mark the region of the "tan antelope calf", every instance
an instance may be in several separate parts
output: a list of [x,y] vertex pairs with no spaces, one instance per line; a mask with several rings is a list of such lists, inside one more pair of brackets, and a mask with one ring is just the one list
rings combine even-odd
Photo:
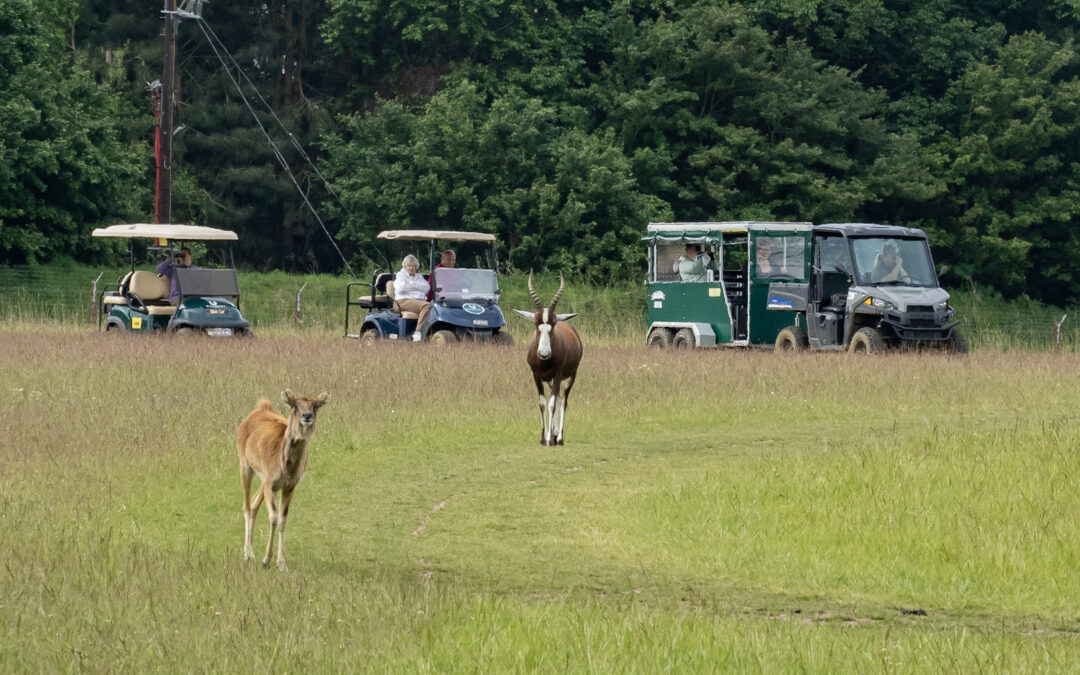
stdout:
[[[255,409],[242,421],[237,430],[237,448],[244,493],[243,513],[245,524],[243,555],[245,562],[254,559],[252,542],[254,518],[262,502],[266,502],[270,526],[270,534],[262,564],[268,568],[276,529],[278,534],[277,565],[279,570],[286,571],[285,549],[285,526],[294,490],[303,476],[308,458],[308,445],[314,433],[317,412],[329,399],[329,394],[324,392],[315,398],[296,397],[287,389],[281,394],[292,410],[287,419],[273,409],[271,402],[265,398],[260,399]],[[253,472],[259,476],[261,483],[253,500],[249,499]],[[280,510],[275,503],[275,494],[281,491]]]

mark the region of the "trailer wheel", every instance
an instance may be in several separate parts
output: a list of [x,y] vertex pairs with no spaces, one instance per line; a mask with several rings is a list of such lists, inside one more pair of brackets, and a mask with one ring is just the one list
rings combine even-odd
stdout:
[[654,328],[650,333],[647,339],[646,343],[649,348],[658,349],[665,349],[672,346],[672,335],[669,329],[663,328]]
[[679,329],[675,334],[671,344],[672,348],[677,350],[686,349],[693,349],[696,345],[695,339],[692,329],[687,327]]
[[951,338],[946,344],[946,349],[951,352],[957,354],[966,354],[969,350],[967,340],[960,331],[954,328]]
[[378,331],[373,328],[368,328],[370,329],[363,330],[361,334],[360,341],[363,346],[372,346],[379,338]]
[[850,353],[862,353],[869,354],[882,352],[887,348],[879,332],[875,329],[871,327],[864,327],[856,332],[852,337],[849,347]]
[[774,344],[775,351],[802,351],[808,347],[808,338],[806,332],[798,326],[790,326],[782,329],[779,333]]

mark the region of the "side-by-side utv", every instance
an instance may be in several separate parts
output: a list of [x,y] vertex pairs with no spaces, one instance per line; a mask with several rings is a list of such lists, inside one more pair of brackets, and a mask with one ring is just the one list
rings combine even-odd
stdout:
[[150,240],[145,249],[150,255],[157,254],[163,259],[172,259],[177,256],[183,242],[225,242],[238,240],[234,232],[199,226],[171,224],[123,224],[93,230],[93,237],[129,239],[130,244],[131,270],[104,288],[98,299],[99,328],[107,332],[199,334],[215,337],[243,337],[252,335],[248,320],[243,317],[239,307],[240,291],[235,265],[221,269],[210,269],[199,267],[175,267],[179,299],[170,303],[170,279],[152,270],[136,269],[135,240]]

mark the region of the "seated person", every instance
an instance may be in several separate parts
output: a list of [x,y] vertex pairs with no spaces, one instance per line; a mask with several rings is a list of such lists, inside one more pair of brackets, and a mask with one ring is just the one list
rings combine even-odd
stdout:
[[773,265],[771,260],[772,248],[770,241],[763,239],[759,239],[755,246],[755,252],[756,272],[757,276],[762,277],[781,275],[788,275],[787,267],[782,266],[777,266]]
[[686,244],[685,254],[674,261],[672,268],[674,272],[678,273],[682,282],[707,282],[707,271],[712,259],[704,252],[701,244]]
[[178,302],[180,294],[177,279],[175,273],[176,268],[191,269],[200,269],[193,265],[192,253],[189,248],[184,247],[171,258],[167,258],[157,265],[156,271],[159,276],[164,276],[170,278],[170,285],[169,302],[174,305]]
[[394,300],[400,311],[418,313],[416,328],[412,337],[413,341],[421,341],[421,329],[430,310],[431,303],[426,300],[430,287],[429,283],[422,274],[418,273],[419,261],[415,256],[409,254],[402,260],[402,267],[397,274],[394,281]]
[[[435,269],[444,268],[454,268],[456,264],[456,254],[452,249],[447,249],[441,254],[440,262],[436,264]],[[429,302],[434,299],[435,285],[435,273],[434,268],[429,278],[430,287],[427,296]]]
[[905,283],[910,283],[910,277],[903,268],[903,260],[898,254],[898,248],[895,242],[889,241],[882,248],[875,260],[875,264],[871,274],[871,283],[877,283],[899,281]]

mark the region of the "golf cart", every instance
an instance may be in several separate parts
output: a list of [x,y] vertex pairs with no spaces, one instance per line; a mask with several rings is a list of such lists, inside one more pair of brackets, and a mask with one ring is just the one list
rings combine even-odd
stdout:
[[[505,319],[497,303],[500,295],[496,270],[496,253],[495,236],[487,233],[431,230],[392,230],[379,233],[377,239],[394,242],[404,242],[416,249],[424,241],[428,247],[429,280],[434,290],[431,309],[423,326],[416,326],[418,314],[400,310],[394,300],[394,272],[375,269],[371,282],[353,282],[346,285],[345,324],[345,337],[360,339],[366,345],[382,339],[405,341],[415,331],[420,331],[421,339],[437,344],[447,344],[467,340],[512,345],[512,337],[504,330]],[[471,253],[458,252],[458,260],[475,259],[476,267],[436,267],[438,251],[450,244],[474,248]],[[355,306],[366,311],[357,330],[351,313]],[[422,262],[425,256],[417,255]]]
[[[939,286],[926,235],[922,230],[897,226],[849,224],[814,225],[811,255],[812,273],[808,283],[779,288],[769,296],[769,308],[792,316],[793,323],[778,334],[775,348],[794,350],[805,348],[829,349],[868,353],[900,348],[936,347],[957,353],[967,353],[968,346],[957,325],[947,292]],[[805,319],[805,330],[799,319]]]
[[[810,223],[760,222],[713,222],[709,223],[650,223],[643,241],[648,244],[648,328],[645,342],[652,348],[679,348],[734,346],[772,346],[780,329],[791,323],[790,317],[768,311],[770,290],[774,285],[805,284],[809,275],[808,249],[812,227]],[[710,259],[693,277],[677,268],[689,245],[698,246]],[[751,257],[752,252],[763,253],[765,243],[771,247],[768,255],[759,261]]]
[[151,240],[146,249],[149,254],[163,254],[165,259],[177,257],[182,242],[207,241],[237,241],[235,232],[199,226],[170,224],[126,224],[94,229],[93,237],[129,239],[130,245],[131,271],[119,278],[116,283],[107,285],[98,298],[98,328],[110,332],[201,334],[215,337],[252,336],[249,324],[239,310],[239,285],[234,263],[226,269],[178,268],[174,270],[180,296],[175,304],[170,303],[170,279],[153,271],[137,270],[135,260],[135,239]]

